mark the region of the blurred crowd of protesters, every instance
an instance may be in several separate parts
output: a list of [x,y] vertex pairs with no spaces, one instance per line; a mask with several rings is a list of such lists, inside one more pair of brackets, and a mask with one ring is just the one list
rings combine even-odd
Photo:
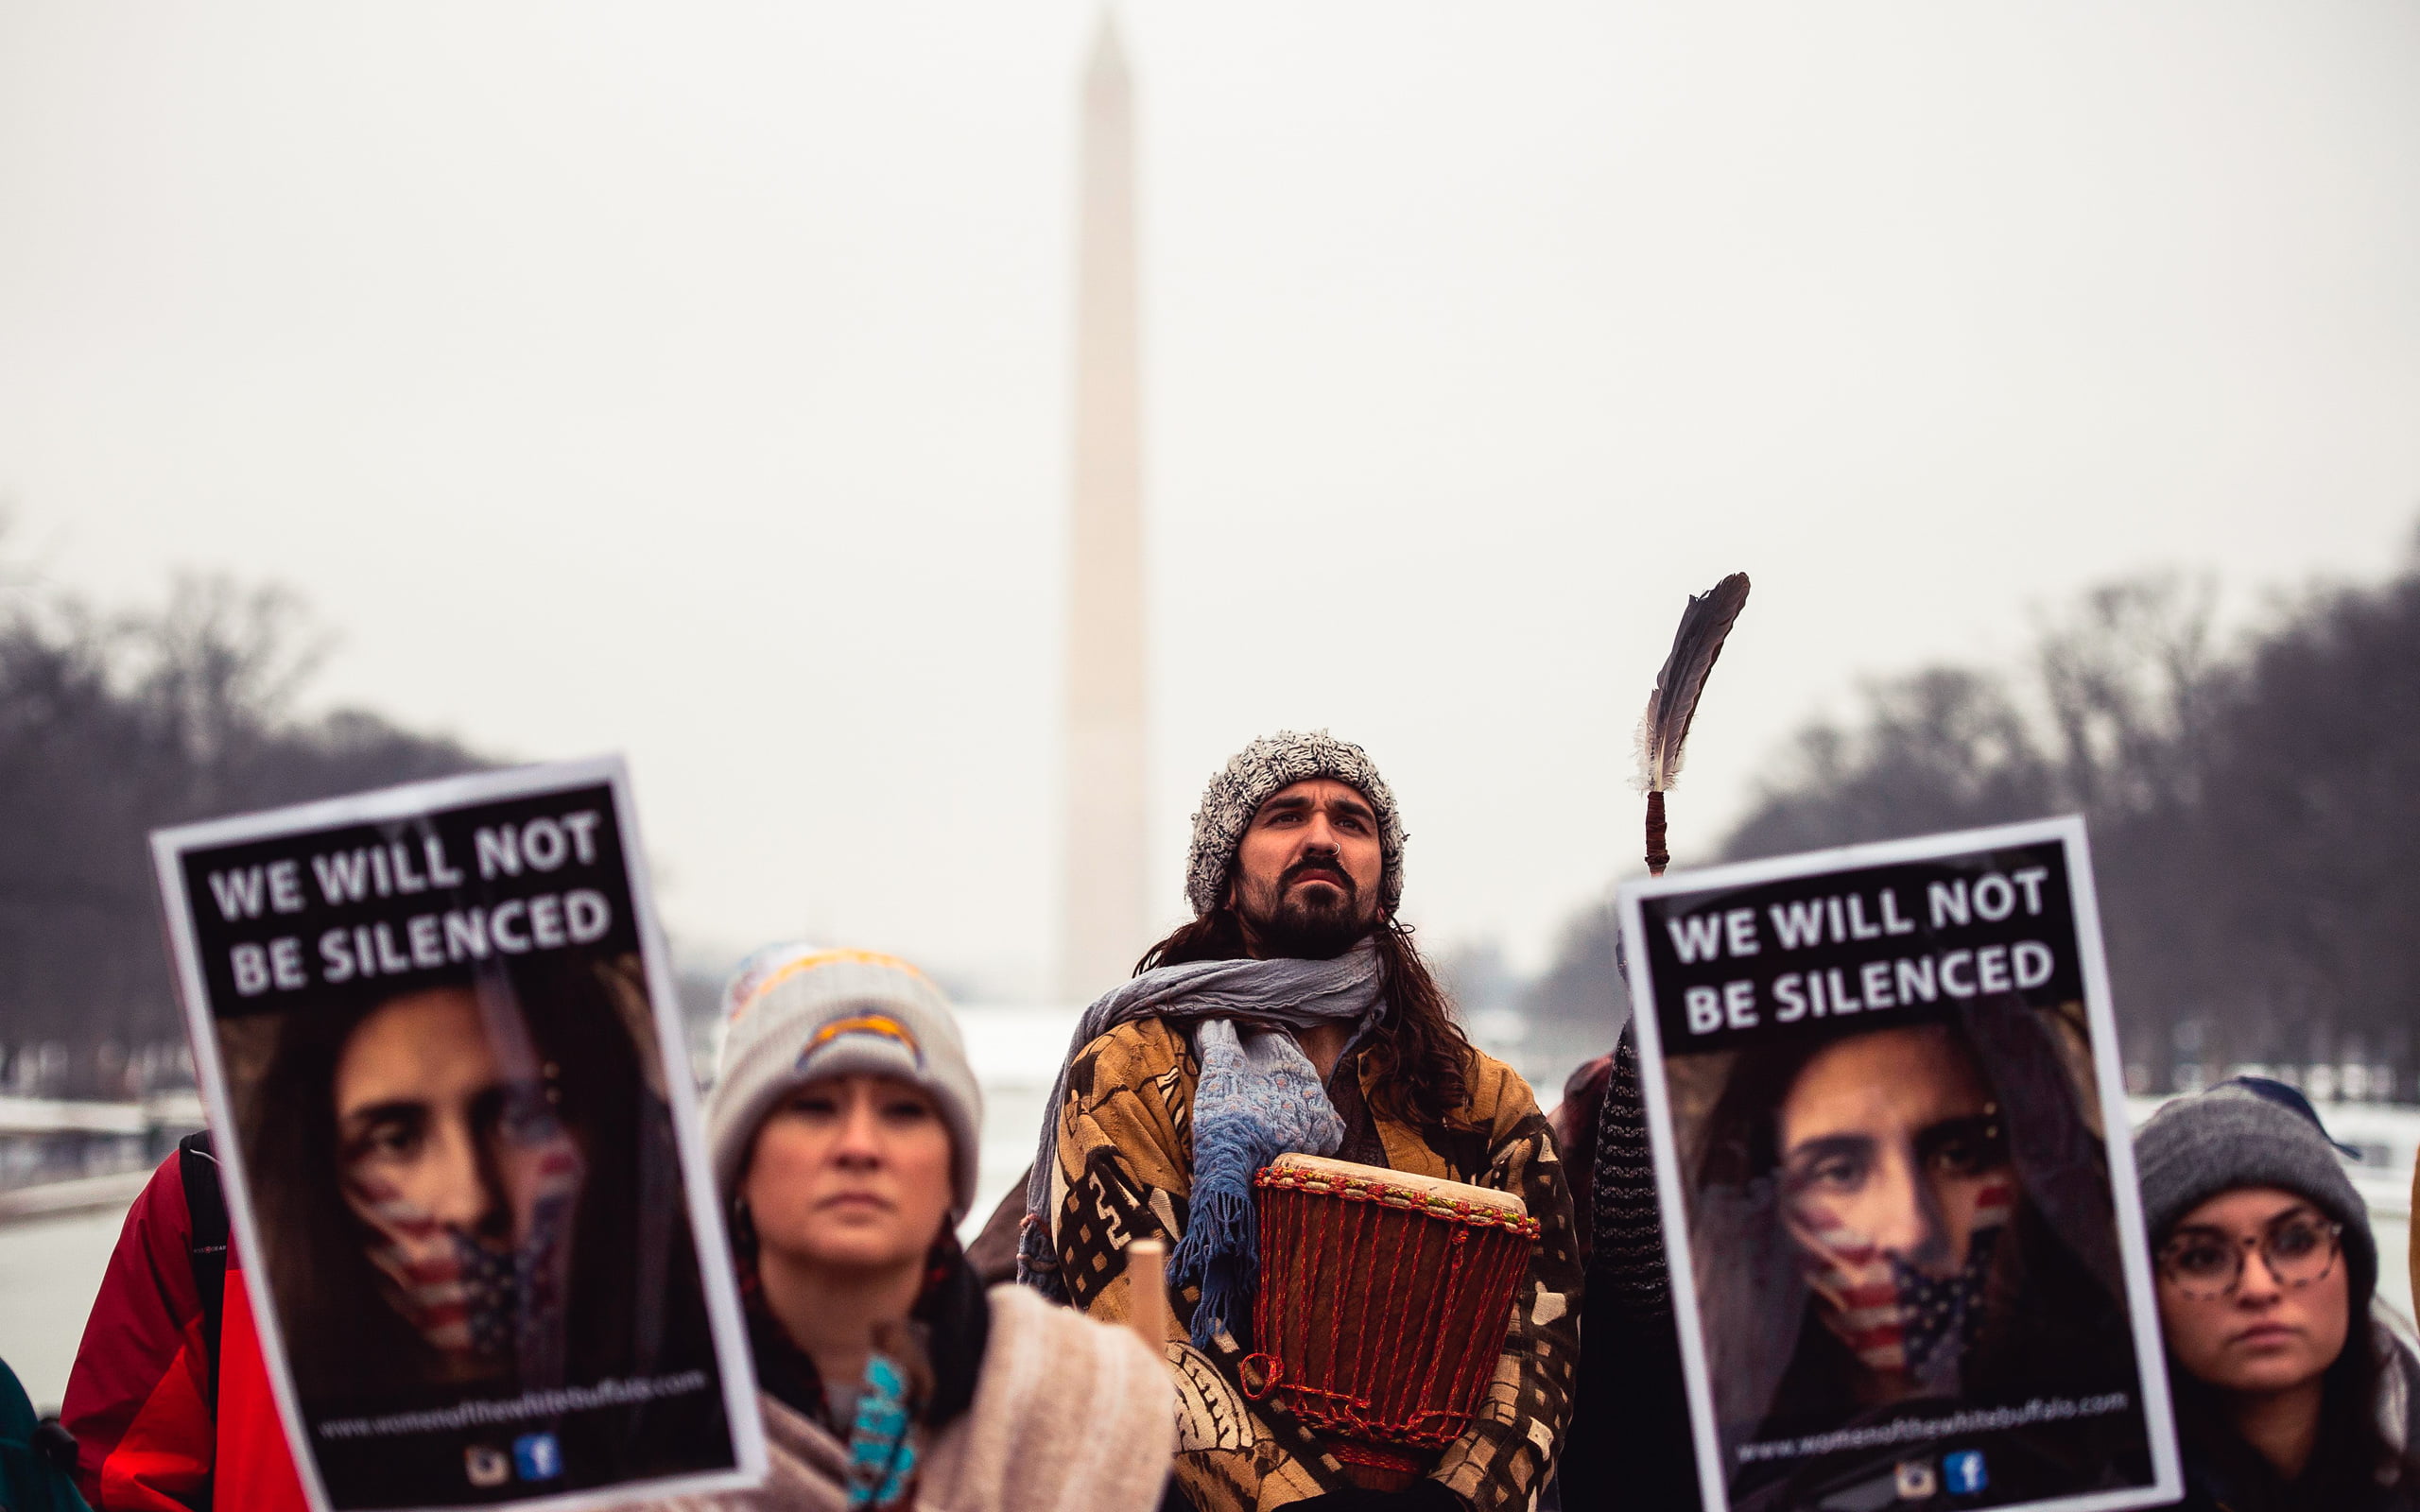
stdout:
[[[868,953],[776,946],[749,958],[725,992],[725,1035],[703,1131],[747,1321],[772,1461],[761,1489],[677,1503],[694,1508],[1273,1506],[1695,1508],[1697,1478],[1634,1051],[1628,1039],[1574,1082],[1549,1134],[1518,1077],[1478,1057],[1442,1016],[1420,1043],[1377,1035],[1368,1004],[1307,1022],[1253,1021],[1253,977],[1216,1013],[1199,1004],[1179,1015],[1212,1051],[1098,1085],[1116,1038],[1167,1037],[1166,1015],[1128,1012],[1075,1058],[1094,1113],[1122,1095],[1176,1122],[1150,1134],[1166,1170],[1094,1215],[1076,1189],[1122,1179],[1136,1141],[1053,1108],[1044,1151],[1080,1153],[1043,1171],[1038,1215],[1020,1193],[969,1257],[955,1236],[972,1197],[982,1106],[951,1009],[912,966]],[[1028,1270],[1110,1259],[1053,1217],[1183,1224],[1176,1203],[1214,1179],[1190,1162],[1223,1140],[1252,1155],[1322,1086],[1333,1104],[1314,1141],[1399,1169],[1425,1141],[1439,1169],[1525,1193],[1543,1226],[1493,1421],[1406,1489],[1335,1489],[1265,1432],[1202,1420],[1184,1326],[1204,1287],[1182,1282],[1164,1359],[1124,1329],[1052,1303],[1035,1287],[984,1284],[1022,1246]],[[2169,1104],[2135,1141],[2189,1507],[2216,1512],[2408,1512],[2420,1506],[2420,1366],[2385,1324],[2368,1214],[2317,1114],[2290,1087],[2248,1077]],[[164,1160],[128,1216],[70,1378],[61,1430],[11,1429],[23,1394],[0,1406],[0,1448],[21,1450],[8,1473],[36,1475],[46,1453],[92,1504],[112,1509],[302,1506],[204,1135]],[[1148,967],[1352,961],[1392,925],[1404,839],[1390,796],[1358,747],[1286,736],[1250,748],[1206,794],[1192,859],[1200,929],[1153,954]],[[1978,1049],[1947,1033],[1894,1046],[1975,1081]],[[490,1189],[458,1221],[519,1242],[506,1196]],[[1996,1136],[1980,1132],[1956,1173],[1980,1189],[2002,1156]],[[412,1321],[407,1296],[374,1281],[351,1306]],[[1584,1270],[1576,1379],[1570,1372],[1566,1269]],[[1208,1450],[1222,1455],[1171,1484],[1170,1468]]]

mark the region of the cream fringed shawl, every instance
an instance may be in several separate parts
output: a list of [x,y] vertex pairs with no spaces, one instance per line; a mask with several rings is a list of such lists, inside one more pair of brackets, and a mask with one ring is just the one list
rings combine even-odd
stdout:
[[[1028,1288],[1004,1284],[989,1291],[992,1328],[970,1409],[935,1435],[923,1457],[910,1505],[924,1512],[1148,1512],[1157,1506],[1171,1465],[1175,1437],[1173,1389],[1167,1367],[1134,1334],[1047,1302]],[[660,1512],[846,1512],[846,1447],[817,1424],[770,1397],[762,1397],[771,1468],[767,1484],[752,1491],[657,1503]]]

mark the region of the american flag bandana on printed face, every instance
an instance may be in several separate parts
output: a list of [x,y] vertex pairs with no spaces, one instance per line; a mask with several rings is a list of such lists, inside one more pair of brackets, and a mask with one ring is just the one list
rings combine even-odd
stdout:
[[492,1194],[510,1218],[509,1234],[483,1236],[436,1217],[384,1177],[358,1174],[347,1177],[343,1190],[348,1206],[372,1233],[366,1253],[380,1271],[389,1301],[441,1354],[483,1366],[515,1361],[526,1383],[538,1383],[560,1375],[563,1357],[562,1321],[572,1230],[586,1167],[576,1143],[535,1089],[511,1095],[516,1108],[501,1118],[490,1137],[490,1161],[505,1190]]
[[1787,1222],[1807,1283],[1822,1304],[1823,1321],[1867,1367],[1880,1373],[1911,1375],[1928,1388],[1955,1393],[1963,1356],[1982,1320],[1982,1298],[1993,1257],[2014,1206],[2015,1191],[2012,1178],[2002,1174],[1985,1180],[1976,1192],[1963,1258],[1945,1275],[1938,1275],[1848,1227],[1821,1200],[1792,1201]]

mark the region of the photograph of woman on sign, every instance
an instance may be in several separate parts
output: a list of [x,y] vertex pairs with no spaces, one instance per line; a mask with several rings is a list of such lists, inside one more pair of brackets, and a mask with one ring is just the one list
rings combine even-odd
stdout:
[[[2114,1209],[2079,1025],[2057,1015],[2009,1005],[1675,1062],[1674,1082],[1694,1087],[1698,1128],[1692,1148],[1695,1280],[1735,1507],[1814,1506],[1893,1473],[1905,1449],[1785,1448],[1804,1436],[1971,1406],[2021,1405],[2035,1398],[2082,1399],[2135,1389]],[[2111,1485],[2139,1482],[2149,1467],[2137,1413],[1971,1436],[1988,1452],[1994,1503],[2090,1488],[2101,1464]]]
[[[326,1435],[320,1425],[552,1388],[712,1368],[713,1356],[648,1009],[636,960],[563,952],[457,973],[423,973],[391,990],[221,1024],[277,1314],[319,1462],[339,1506],[461,1501],[477,1484],[481,1434],[465,1431]],[[695,1445],[722,1437],[720,1394],[710,1386],[643,1404],[514,1421],[501,1442],[536,1431],[554,1434],[562,1469],[550,1490],[648,1475],[655,1451],[682,1469],[695,1466]],[[532,1494],[518,1473],[496,1494]]]

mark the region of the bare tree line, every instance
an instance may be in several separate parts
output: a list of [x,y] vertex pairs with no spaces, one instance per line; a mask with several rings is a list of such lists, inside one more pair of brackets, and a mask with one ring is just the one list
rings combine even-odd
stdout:
[[295,704],[323,644],[294,597],[214,577],[182,580],[158,610],[105,615],[71,595],[29,584],[18,573],[0,593],[0,1089],[61,1095],[129,1095],[159,1076],[160,1051],[183,1040],[167,969],[146,836],[162,825],[472,769],[487,764],[457,742],[407,732],[375,714],[347,710],[304,718]]
[[[2420,555],[2383,586],[2315,591],[2231,653],[2216,645],[2208,585],[2169,576],[2096,588],[2045,625],[2019,667],[1930,666],[1864,687],[1850,718],[1811,723],[1776,760],[1773,775],[1719,852],[1736,859],[2075,811],[2088,817],[2127,1059],[2146,1091],[2241,1063],[2384,1067],[2398,1097],[2420,1092]],[[356,710],[305,716],[296,707],[323,643],[290,594],[208,578],[183,580],[156,611],[106,615],[17,576],[0,589],[0,1088],[119,1096],[180,1040],[145,839],[152,827],[481,767],[475,752]],[[1535,1017],[1608,1025],[1622,1005],[1607,910],[1594,907],[1571,919],[1552,967],[1516,998]]]
[[[2135,579],[2094,589],[2040,629],[2030,658],[2014,670],[1938,664],[1865,687],[1850,719],[1816,721],[1801,731],[1720,853],[1735,860],[2075,811],[2086,815],[2130,1078],[2143,1091],[2165,1091],[2238,1065],[2355,1067],[2334,1089],[2375,1097],[2420,1095],[2414,1028],[2420,1010],[2420,553],[2382,587],[2314,591],[2230,654],[2216,645],[2209,585],[2172,576]],[[1555,1017],[1602,1016],[1618,998],[1609,918],[1599,908],[1572,921],[1553,967],[1528,992],[1530,1011]]]

